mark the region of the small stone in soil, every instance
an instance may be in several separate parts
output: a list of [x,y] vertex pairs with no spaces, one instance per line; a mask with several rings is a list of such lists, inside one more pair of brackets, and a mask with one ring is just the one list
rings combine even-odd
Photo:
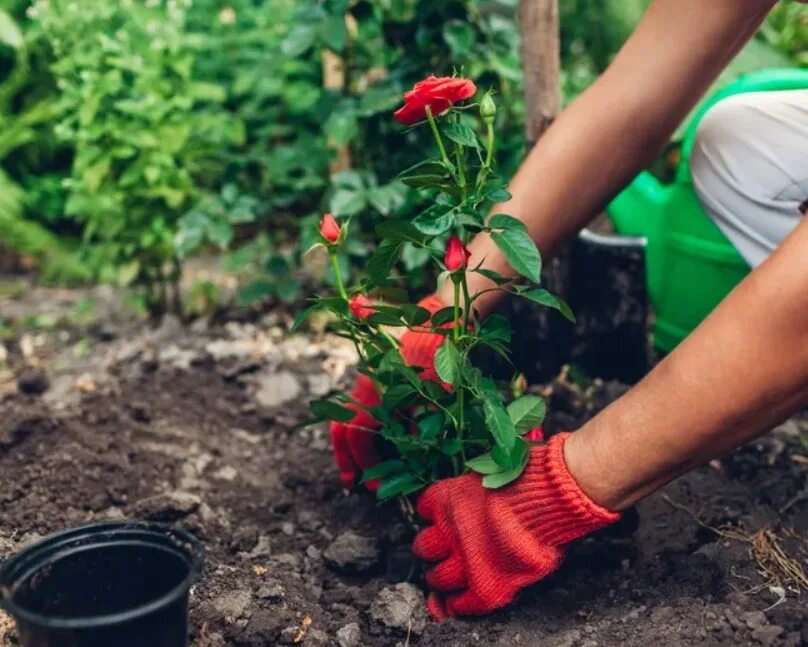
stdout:
[[350,623],[339,629],[336,633],[337,640],[339,647],[358,647],[361,643],[361,631],[359,625],[356,623]]
[[335,571],[350,574],[369,572],[379,563],[380,553],[376,538],[360,535],[351,530],[338,536],[325,550],[323,556],[328,566]]
[[157,495],[143,499],[134,504],[133,511],[135,516],[149,520],[167,522],[175,522],[195,512],[201,506],[201,499],[197,495],[180,491],[174,491]]
[[428,619],[422,592],[412,584],[406,583],[400,583],[392,587],[387,587],[381,590],[372,604],[370,610],[371,618],[389,628],[405,632],[410,631],[415,634],[421,634],[426,627]]
[[229,620],[236,620],[244,616],[252,599],[251,591],[245,589],[243,590],[238,590],[226,593],[220,596],[213,601],[213,608],[220,614]]
[[262,373],[257,378],[257,387],[254,398],[257,405],[262,408],[267,409],[272,409],[298,397],[301,391],[301,389],[298,379],[291,373],[287,371],[281,371],[274,373]]
[[20,393],[31,395],[39,395],[45,392],[49,387],[50,383],[45,371],[37,367],[25,367],[21,372],[17,381],[17,387]]
[[285,590],[279,581],[270,581],[260,587],[256,595],[259,599],[274,602],[282,600],[285,596]]

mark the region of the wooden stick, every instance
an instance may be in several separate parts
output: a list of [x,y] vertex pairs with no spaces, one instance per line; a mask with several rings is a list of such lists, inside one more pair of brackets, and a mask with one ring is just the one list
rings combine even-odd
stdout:
[[560,45],[558,0],[520,0],[519,8],[520,28],[522,39],[522,58],[525,99],[527,112],[526,129],[526,141],[531,147],[547,129],[558,114],[561,107],[560,78]]

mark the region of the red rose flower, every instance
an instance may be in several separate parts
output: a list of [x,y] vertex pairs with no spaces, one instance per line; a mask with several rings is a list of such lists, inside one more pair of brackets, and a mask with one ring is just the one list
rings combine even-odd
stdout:
[[444,262],[448,271],[453,272],[466,267],[471,254],[458,237],[453,235],[450,238],[447,245]]
[[352,297],[349,302],[349,307],[357,319],[364,319],[375,313],[375,308],[372,300],[361,294],[359,294]]
[[320,228],[320,235],[329,243],[334,244],[337,242],[341,233],[341,229],[335,218],[329,213],[325,213],[321,221]]
[[405,105],[398,109],[394,114],[395,119],[405,125],[411,125],[427,118],[426,107],[428,106],[434,116],[441,115],[455,104],[473,96],[477,90],[476,85],[470,79],[450,77],[436,77],[432,75],[414,85],[413,89],[404,94]]
[[536,427],[528,432],[524,436],[524,440],[529,441],[537,442],[541,442],[544,440],[543,427]]

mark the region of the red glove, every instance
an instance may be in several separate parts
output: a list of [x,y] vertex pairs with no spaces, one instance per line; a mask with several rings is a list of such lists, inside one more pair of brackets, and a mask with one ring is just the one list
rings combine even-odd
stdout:
[[563,561],[565,544],[618,520],[621,516],[597,505],[585,495],[568,471],[563,456],[564,441],[570,434],[558,434],[545,445],[532,448],[529,463],[524,473],[514,483],[497,490],[483,488],[479,474],[469,474],[441,482],[429,488],[420,499],[417,509],[420,515],[434,524],[418,533],[413,546],[414,553],[423,560],[440,563],[426,573],[427,584],[434,590],[427,599],[427,607],[438,621],[450,616],[484,614],[510,603],[518,591],[555,571]]
[[[348,423],[332,422],[330,428],[333,450],[343,484],[347,488],[351,488],[364,470],[376,465],[380,461],[374,446],[374,431],[380,425],[367,412],[352,404],[347,404],[347,408],[353,408],[357,415]],[[400,346],[402,357],[408,365],[426,369],[420,374],[423,379],[439,381],[434,366],[434,355],[445,338],[426,329],[420,330],[409,330],[401,337]],[[352,399],[369,409],[381,402],[370,378],[360,374],[351,393]],[[418,305],[433,314],[446,306],[437,296],[433,295],[422,300]],[[374,492],[378,487],[378,480],[367,482],[367,488]]]

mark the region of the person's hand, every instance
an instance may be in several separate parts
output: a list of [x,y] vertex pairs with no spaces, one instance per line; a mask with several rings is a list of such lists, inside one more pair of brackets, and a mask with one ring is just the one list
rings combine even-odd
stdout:
[[[352,409],[356,412],[355,418],[345,423],[333,421],[330,428],[333,449],[342,482],[346,488],[352,488],[360,477],[363,471],[377,464],[379,459],[375,446],[375,432],[380,425],[367,411],[351,403],[345,406]],[[445,338],[425,328],[409,330],[400,338],[400,352],[407,365],[424,369],[420,374],[421,379],[439,381],[434,365],[435,353]],[[380,403],[380,398],[370,379],[364,375],[359,375],[350,397],[364,408],[369,409]],[[433,295],[422,300],[417,304],[433,314],[445,306],[439,298]],[[378,487],[378,480],[366,482],[368,489],[375,491]]]
[[570,434],[558,434],[545,445],[532,448],[529,464],[517,481],[500,489],[485,489],[478,474],[469,474],[441,482],[428,488],[418,503],[418,514],[433,524],[417,534],[413,547],[416,556],[428,562],[438,563],[426,573],[426,582],[432,590],[427,600],[428,611],[438,620],[457,615],[478,615],[487,613],[510,603],[521,589],[554,572],[562,564],[566,544],[618,520],[621,516],[597,505],[585,495],[568,471],[563,456],[564,441]]

